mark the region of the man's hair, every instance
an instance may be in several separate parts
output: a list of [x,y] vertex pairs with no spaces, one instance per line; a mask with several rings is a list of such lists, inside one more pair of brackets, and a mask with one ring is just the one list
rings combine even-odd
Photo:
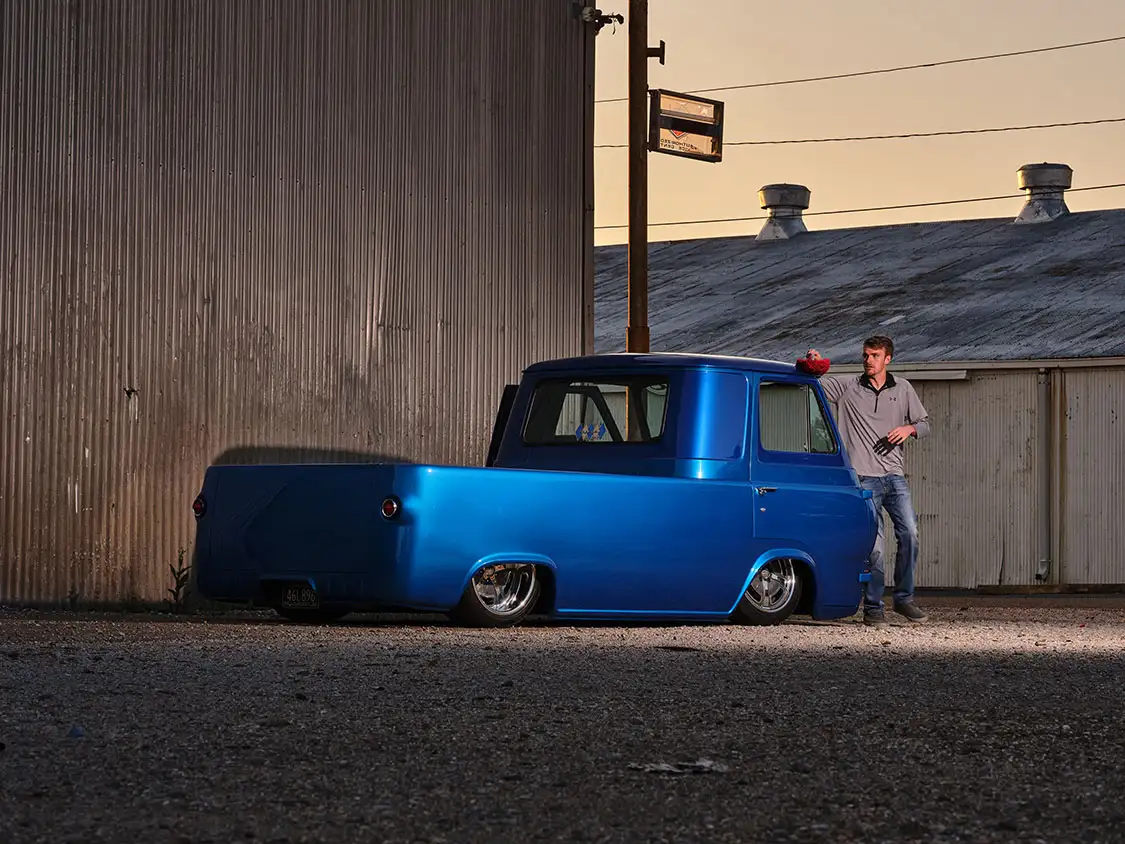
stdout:
[[877,335],[866,338],[863,343],[863,349],[883,350],[887,357],[893,357],[894,349],[893,341],[889,337],[881,335]]

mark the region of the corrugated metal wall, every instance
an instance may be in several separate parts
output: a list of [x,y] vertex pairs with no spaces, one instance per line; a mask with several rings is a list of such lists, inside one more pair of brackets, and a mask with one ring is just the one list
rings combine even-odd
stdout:
[[176,2],[0,0],[0,603],[104,602],[163,599],[179,548],[189,551],[193,528],[189,506],[209,462],[412,460],[482,463],[501,387],[532,360],[582,352],[592,336],[592,31],[573,18],[570,0],[412,0],[398,3],[321,0],[180,0]]
[[[964,380],[919,380],[912,381],[932,421],[932,436],[907,443],[906,475],[912,491],[920,536],[920,551],[916,579],[916,587],[973,588],[983,585],[1033,584],[1038,563],[1037,531],[1039,466],[1038,453],[1037,375],[1035,371],[977,371]],[[893,559],[896,548],[891,521],[884,515],[888,541],[887,581],[893,582]]]
[[1061,569],[1066,582],[1073,584],[1125,584],[1125,411],[1125,369],[1066,371],[1064,378],[1064,438],[1061,444],[1064,483],[1060,525],[1062,554]]
[[[934,422],[932,437],[910,443],[906,470],[919,520],[921,547],[916,583],[920,587],[1038,586],[1039,532],[1043,519],[1053,519],[1059,539],[1049,553],[1058,555],[1045,582],[1060,585],[1125,584],[1125,521],[1120,516],[1125,500],[1125,368],[1052,368],[1052,377],[1062,397],[1062,420],[1045,418],[1038,404],[1036,369],[976,370],[964,381],[913,381]],[[1056,468],[1044,465],[1039,445],[1045,424],[1060,459]],[[1044,472],[1051,473],[1052,513],[1043,513],[1038,491]],[[889,518],[884,517],[889,536],[888,584],[892,581],[894,542]]]

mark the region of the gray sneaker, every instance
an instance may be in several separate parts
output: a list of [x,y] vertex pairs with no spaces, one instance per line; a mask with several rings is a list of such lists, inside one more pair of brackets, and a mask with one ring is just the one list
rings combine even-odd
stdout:
[[886,621],[884,613],[880,608],[880,610],[864,611],[863,616],[863,624],[866,626],[886,626]]
[[896,603],[894,607],[894,611],[913,622],[919,622],[927,620],[928,616],[912,602]]

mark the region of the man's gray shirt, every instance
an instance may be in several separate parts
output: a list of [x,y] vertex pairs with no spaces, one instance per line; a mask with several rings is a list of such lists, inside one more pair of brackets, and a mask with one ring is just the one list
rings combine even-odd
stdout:
[[866,376],[823,376],[820,382],[829,400],[836,405],[836,422],[846,449],[859,476],[903,475],[904,449],[902,444],[892,446],[884,439],[892,429],[905,425],[915,425],[918,439],[930,435],[928,414],[912,385],[904,378],[894,376],[888,372],[883,387],[877,391]]

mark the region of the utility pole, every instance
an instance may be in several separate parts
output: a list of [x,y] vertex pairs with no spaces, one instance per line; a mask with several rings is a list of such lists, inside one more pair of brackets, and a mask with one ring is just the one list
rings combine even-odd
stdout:
[[721,162],[724,103],[661,89],[654,91],[650,110],[646,60],[653,57],[665,64],[665,42],[661,40],[658,47],[648,47],[648,0],[629,0],[628,63],[628,289],[627,352],[649,352],[647,218],[647,154],[650,150],[649,125],[650,118],[652,123],[651,151],[711,162]]
[[629,0],[628,39],[628,201],[629,211],[628,234],[628,301],[627,352],[649,352],[647,222],[647,61],[649,57],[647,20],[648,0]]

